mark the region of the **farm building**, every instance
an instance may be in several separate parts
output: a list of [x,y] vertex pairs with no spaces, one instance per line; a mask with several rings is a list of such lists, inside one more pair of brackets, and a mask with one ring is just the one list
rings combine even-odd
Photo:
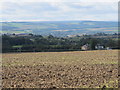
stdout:
[[112,48],[108,47],[106,47],[106,50],[112,50]]
[[86,44],[82,46],[81,49],[82,50],[90,50],[90,48],[89,44]]
[[96,51],[97,50],[104,50],[105,48],[105,46],[98,44],[95,46]]

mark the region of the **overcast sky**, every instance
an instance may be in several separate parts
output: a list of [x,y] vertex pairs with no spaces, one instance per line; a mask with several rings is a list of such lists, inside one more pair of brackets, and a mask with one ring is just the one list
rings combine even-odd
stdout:
[[[0,2],[1,4],[0,10],[1,8],[0,16],[0,20],[5,21],[57,21],[74,20],[86,20],[103,21],[117,21],[118,19],[118,0],[104,0],[107,2],[103,2],[99,0],[91,0],[91,3],[90,0],[84,0],[84,2],[80,0],[69,0],[69,3],[68,0],[42,0],[44,1],[38,0],[3,0]],[[95,2],[96,1],[98,2]]]

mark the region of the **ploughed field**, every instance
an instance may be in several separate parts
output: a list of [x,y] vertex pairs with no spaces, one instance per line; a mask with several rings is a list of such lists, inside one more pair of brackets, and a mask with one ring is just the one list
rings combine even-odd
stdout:
[[2,82],[3,88],[101,88],[105,87],[112,88],[117,88],[118,86],[118,50],[99,50],[95,51],[85,51],[65,52],[41,52],[35,53],[37,52],[31,53],[7,53],[2,55],[2,67],[3,71],[2,78]]

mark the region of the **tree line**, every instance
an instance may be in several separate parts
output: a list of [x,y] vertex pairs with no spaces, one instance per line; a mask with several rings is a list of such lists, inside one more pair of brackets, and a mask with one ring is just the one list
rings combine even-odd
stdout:
[[46,36],[38,35],[34,35],[32,34],[28,36],[16,36],[12,37],[14,36],[4,34],[3,36],[2,34],[2,51],[3,53],[8,52],[49,52],[60,51],[58,52],[63,51],[79,51],[81,50],[81,46],[86,45],[84,44],[89,44],[91,48],[91,50],[95,50],[95,45],[100,44],[105,46],[106,47],[110,47],[114,49],[118,49],[119,47],[118,43],[118,39],[116,38],[94,38],[90,37],[90,35],[86,36],[88,35],[82,36],[66,37],[55,37],[51,35]]

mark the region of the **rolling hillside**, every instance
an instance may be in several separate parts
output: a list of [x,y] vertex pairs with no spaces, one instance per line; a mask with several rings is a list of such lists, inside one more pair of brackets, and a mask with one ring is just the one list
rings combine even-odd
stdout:
[[15,34],[22,33],[29,33],[45,35],[51,34],[55,36],[62,36],[71,35],[75,35],[86,34],[84,33],[90,34],[100,32],[110,33],[114,33],[118,32],[117,25],[118,25],[117,22],[99,21],[41,21],[39,22],[1,22],[0,26],[2,27],[2,31],[0,33],[17,33]]

